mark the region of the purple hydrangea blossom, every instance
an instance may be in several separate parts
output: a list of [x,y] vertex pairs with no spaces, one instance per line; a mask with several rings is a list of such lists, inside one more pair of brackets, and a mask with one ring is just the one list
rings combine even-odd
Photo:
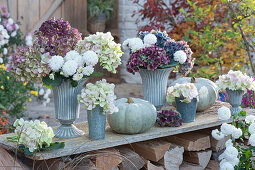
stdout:
[[157,113],[157,124],[162,127],[178,127],[182,125],[183,121],[182,117],[181,119],[181,114],[178,112],[174,110],[170,109],[171,110],[163,110]]
[[50,56],[57,55],[65,56],[67,52],[74,49],[76,45],[81,38],[81,33],[79,33],[77,29],[71,27],[71,26],[68,21],[64,21],[62,18],[60,19],[51,18],[43,23],[39,29],[35,31],[34,36],[35,34],[35,39],[34,46],[43,54],[49,52]]
[[155,45],[151,45],[153,46],[143,48],[140,50],[134,53],[132,53],[131,52],[130,57],[127,63],[127,71],[133,74],[135,74],[135,72],[139,72],[141,67],[149,70],[154,70],[161,66],[165,65],[170,61],[168,57],[166,55],[165,50]]

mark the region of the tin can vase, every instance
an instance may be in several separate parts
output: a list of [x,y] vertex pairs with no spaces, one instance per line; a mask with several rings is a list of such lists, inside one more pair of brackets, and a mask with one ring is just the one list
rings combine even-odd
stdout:
[[103,108],[99,106],[97,106],[91,110],[87,110],[87,116],[89,128],[89,139],[92,140],[103,140],[105,137],[106,119],[106,113],[103,112]]
[[80,106],[77,99],[77,95],[81,93],[81,90],[84,84],[87,80],[88,79],[83,79],[78,82],[78,86],[76,87],[72,87],[71,82],[70,80],[65,80],[58,86],[54,86],[52,87],[54,99],[55,113],[56,119],[60,121],[61,125],[60,127],[59,127],[54,131],[55,137],[60,138],[72,138],[81,136],[85,133],[73,125],[73,123],[78,117],[79,119]]
[[180,101],[184,99],[182,98],[178,98],[180,97],[176,98],[175,99],[177,110],[181,115],[184,123],[194,122],[195,120],[196,111],[197,107],[197,99],[195,98],[191,100],[192,101],[188,103],[182,102]]
[[140,72],[139,72],[142,79],[142,83],[143,89],[144,100],[146,100],[150,102],[155,106],[157,110],[160,110],[163,105],[165,104],[166,96],[167,82],[169,75],[171,72],[175,67],[171,67],[169,68],[161,69],[157,69],[153,71],[151,70],[144,69],[140,69]]
[[228,98],[229,100],[229,102],[232,107],[233,108],[230,108],[232,116],[233,115],[235,115],[241,112],[239,111],[242,111],[241,106],[240,107],[244,93],[244,91],[240,90],[234,90],[226,89]]

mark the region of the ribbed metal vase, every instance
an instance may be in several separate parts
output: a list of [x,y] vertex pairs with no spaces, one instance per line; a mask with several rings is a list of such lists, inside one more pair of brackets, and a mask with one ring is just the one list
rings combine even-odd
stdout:
[[54,131],[55,137],[60,138],[72,138],[81,136],[85,133],[84,132],[80,130],[73,125],[73,123],[78,117],[79,119],[80,106],[77,99],[77,95],[81,93],[81,90],[84,84],[87,80],[88,79],[83,79],[78,82],[78,86],[76,87],[72,87],[71,82],[70,80],[66,80],[62,82],[60,86],[53,86],[52,88],[54,97],[55,113],[56,119],[60,120],[61,126],[59,127]]
[[145,69],[140,69],[140,72],[139,72],[142,79],[142,82],[144,99],[150,102],[155,106],[157,110],[160,110],[162,106],[163,106],[165,102],[166,94],[167,83],[168,77],[171,72],[174,68],[175,67],[170,67],[172,68],[158,69],[157,69],[153,71]]
[[175,98],[175,99],[177,110],[181,115],[184,123],[194,122],[195,121],[195,117],[197,108],[197,100],[196,98],[192,99],[190,103],[188,103],[182,102],[180,101],[184,99],[179,97],[177,98]]
[[240,107],[242,100],[244,92],[245,91],[239,90],[234,90],[226,89],[229,100],[229,102],[232,107],[233,108],[230,108],[232,115],[236,115],[237,114],[241,112],[239,111],[242,111],[241,107]]
[[87,116],[89,128],[89,139],[92,140],[103,140],[105,137],[106,119],[106,113],[103,112],[103,108],[99,106],[96,106],[95,108],[91,110],[87,110]]

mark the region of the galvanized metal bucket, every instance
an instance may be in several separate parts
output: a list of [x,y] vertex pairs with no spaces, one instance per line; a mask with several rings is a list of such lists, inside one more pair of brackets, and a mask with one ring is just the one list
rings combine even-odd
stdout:
[[81,136],[85,133],[84,132],[80,130],[73,125],[73,123],[78,117],[79,119],[80,106],[77,99],[77,95],[81,93],[81,90],[84,84],[87,80],[88,79],[83,79],[78,82],[78,86],[76,87],[72,87],[71,82],[70,80],[66,80],[61,83],[61,85],[52,87],[54,97],[55,113],[56,119],[60,120],[61,126],[59,127],[54,131],[55,137],[62,138],[72,138]]
[[103,112],[103,108],[99,106],[96,106],[95,108],[91,110],[87,110],[87,116],[89,128],[89,139],[92,140],[103,140],[105,137],[106,119],[106,113]]
[[175,67],[170,67],[172,68],[159,69],[153,70],[155,71],[145,69],[141,69],[140,72],[139,72],[142,79],[143,90],[144,100],[146,100],[150,102],[155,106],[157,110],[160,110],[163,105],[165,104],[166,96],[167,83],[168,77],[170,73]]
[[243,98],[244,91],[240,90],[234,90],[226,89],[229,100],[229,102],[232,107],[233,108],[230,108],[232,115],[236,115],[236,114],[240,113],[241,110],[242,112],[242,108],[240,107],[242,100],[242,96]]
[[194,122],[195,120],[196,111],[197,107],[197,100],[196,98],[192,99],[190,103],[181,102],[182,99],[183,101],[183,98],[178,98],[180,97],[176,98],[175,98],[177,110],[181,115],[184,123]]

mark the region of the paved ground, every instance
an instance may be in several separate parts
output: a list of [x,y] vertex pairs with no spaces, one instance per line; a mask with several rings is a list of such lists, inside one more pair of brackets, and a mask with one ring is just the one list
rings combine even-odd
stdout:
[[[42,121],[45,121],[48,125],[53,126],[59,125],[59,122],[55,119],[54,110],[54,103],[51,95],[51,103],[49,103],[46,107],[37,103],[36,101],[31,101],[33,102],[28,103],[27,108],[28,114],[26,118],[31,119],[31,120],[38,119]],[[117,85],[116,84],[115,93],[118,98],[127,97],[137,97],[142,98],[142,88],[141,84],[130,84],[125,83]],[[86,114],[86,110],[82,105],[81,107],[80,114],[80,118],[76,120],[76,122],[80,122],[88,120],[87,119]]]

